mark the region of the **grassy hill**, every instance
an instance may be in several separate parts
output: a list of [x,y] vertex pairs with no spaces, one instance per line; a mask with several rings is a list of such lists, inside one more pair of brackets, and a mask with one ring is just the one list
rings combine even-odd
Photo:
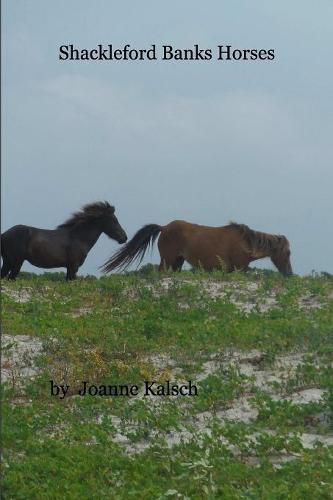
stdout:
[[[185,272],[160,276],[152,267],[145,271],[101,278],[88,277],[66,284],[63,274],[22,275],[17,282],[2,282],[2,329],[4,485],[5,498],[86,499],[215,498],[232,499],[333,498],[333,278],[327,274],[285,279],[275,272],[223,273]],[[167,381],[186,386],[191,381],[197,388],[197,395],[159,396],[145,393],[144,380],[166,387]],[[94,386],[123,386],[123,391],[135,385],[139,388],[137,396],[78,395],[83,380]],[[50,383],[69,386],[65,398],[51,396]]]

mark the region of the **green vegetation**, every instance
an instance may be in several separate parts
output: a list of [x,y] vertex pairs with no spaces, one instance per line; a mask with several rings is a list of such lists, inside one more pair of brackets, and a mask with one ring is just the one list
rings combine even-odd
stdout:
[[[274,272],[224,273],[187,272],[159,275],[153,265],[138,272],[101,278],[87,277],[66,284],[63,273],[22,274],[16,282],[3,281],[2,306],[3,360],[6,382],[3,386],[3,490],[5,499],[214,499],[276,499],[333,498],[333,277],[326,274],[286,279]],[[185,384],[190,379],[198,388],[198,396],[142,396],[144,380]],[[139,385],[139,396],[78,396],[83,380],[95,385]],[[70,385],[65,399],[50,395],[50,381]]]

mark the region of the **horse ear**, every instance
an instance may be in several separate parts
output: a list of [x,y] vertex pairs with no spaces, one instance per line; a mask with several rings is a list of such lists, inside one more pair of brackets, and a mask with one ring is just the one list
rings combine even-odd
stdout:
[[114,214],[115,210],[115,207],[110,205],[109,202],[105,201],[104,204],[108,211],[112,214]]
[[283,244],[285,246],[289,246],[289,242],[287,238],[284,235],[280,235],[280,240]]

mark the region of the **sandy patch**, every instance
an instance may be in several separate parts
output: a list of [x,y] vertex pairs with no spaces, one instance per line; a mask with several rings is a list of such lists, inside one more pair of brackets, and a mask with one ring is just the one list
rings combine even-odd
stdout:
[[1,343],[2,349],[1,378],[3,382],[10,381],[17,381],[28,378],[32,378],[37,374],[38,370],[35,364],[36,358],[42,351],[42,343],[40,339],[25,335],[2,335]]
[[300,309],[318,309],[322,308],[322,305],[320,301],[318,296],[313,294],[307,294],[298,299],[298,305]]
[[20,288],[17,290],[12,289],[5,287],[7,286],[2,285],[1,288],[1,292],[3,293],[12,299],[16,302],[21,303],[26,303],[30,301],[32,297],[33,292],[33,288],[32,287],[28,287]]
[[[324,399],[325,391],[319,388],[308,388],[285,395],[278,394],[276,387],[295,374],[298,366],[303,363],[308,354],[299,352],[278,356],[271,364],[265,365],[266,354],[258,350],[252,350],[247,352],[233,351],[228,351],[216,354],[202,365],[200,372],[192,379],[197,383],[212,375],[222,376],[220,369],[237,368],[241,374],[252,378],[247,387],[256,387],[267,393],[273,400],[285,400],[297,405],[307,404],[312,402],[319,403]],[[135,431],[136,425],[132,423],[129,427],[123,421],[120,428],[120,419],[115,418],[114,422],[117,432],[110,438],[121,445],[127,454],[140,453],[152,446],[156,439],[163,439],[168,447],[172,447],[182,443],[186,443],[195,438],[211,435],[210,424],[212,419],[217,419],[222,424],[229,422],[242,422],[246,424],[257,421],[259,411],[252,402],[253,395],[251,392],[228,403],[228,407],[215,411],[206,411],[190,416],[186,426],[159,434],[152,431],[147,439],[143,439],[134,443],[127,434]],[[304,448],[310,448],[319,443],[325,446],[333,446],[333,434],[324,435],[316,433],[314,427],[314,433],[296,434]],[[150,356],[149,361],[159,369],[177,370],[177,362],[169,356],[165,355]],[[300,457],[299,453],[288,453],[282,450],[280,454],[273,455],[268,457],[274,467],[280,467],[285,463]],[[269,428],[248,437],[249,444],[255,448],[255,444],[263,433],[273,436],[277,433]],[[240,449],[223,437],[220,442],[235,456],[240,456]],[[260,459],[255,456],[241,458],[246,462],[254,466],[260,464]],[[311,425],[317,425],[323,421],[322,415],[314,415],[311,419]],[[181,397],[178,402],[185,408],[187,403]],[[150,398],[149,405],[155,404],[157,398]],[[160,400],[158,406],[165,403]],[[295,437],[292,432],[290,438]],[[325,416],[326,420],[331,416]]]
[[86,315],[91,314],[93,311],[94,310],[90,307],[82,307],[75,310],[70,313],[68,313],[71,317],[76,318]]

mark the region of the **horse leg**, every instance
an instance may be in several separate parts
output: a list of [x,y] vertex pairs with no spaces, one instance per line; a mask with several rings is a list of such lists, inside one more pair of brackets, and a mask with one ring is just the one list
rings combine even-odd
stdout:
[[167,271],[169,267],[167,264],[166,260],[162,258],[161,259],[159,267],[159,272]]
[[[159,271],[166,271],[170,269],[170,268],[174,271],[181,271],[182,266],[184,261],[182,246],[176,239],[176,241],[172,238],[168,232],[162,232],[158,241],[158,247],[161,259],[159,269]],[[179,239],[179,235],[176,235],[178,239]]]
[[174,271],[181,271],[181,269],[185,259],[181,256],[171,259],[162,257],[161,260],[159,267],[160,272],[169,270],[170,268]]
[[173,271],[178,271],[180,272],[185,259],[181,256],[178,256],[174,262],[173,261],[172,267]]
[[67,267],[67,271],[66,278],[67,281],[75,280],[76,279],[76,275],[79,266],[73,264],[69,264]]
[[5,278],[8,274],[10,270],[11,266],[8,260],[3,259],[3,265],[1,269],[1,278]]
[[19,260],[21,261],[18,261],[12,266],[9,274],[8,277],[9,280],[15,280],[20,271],[23,264],[24,260]]

